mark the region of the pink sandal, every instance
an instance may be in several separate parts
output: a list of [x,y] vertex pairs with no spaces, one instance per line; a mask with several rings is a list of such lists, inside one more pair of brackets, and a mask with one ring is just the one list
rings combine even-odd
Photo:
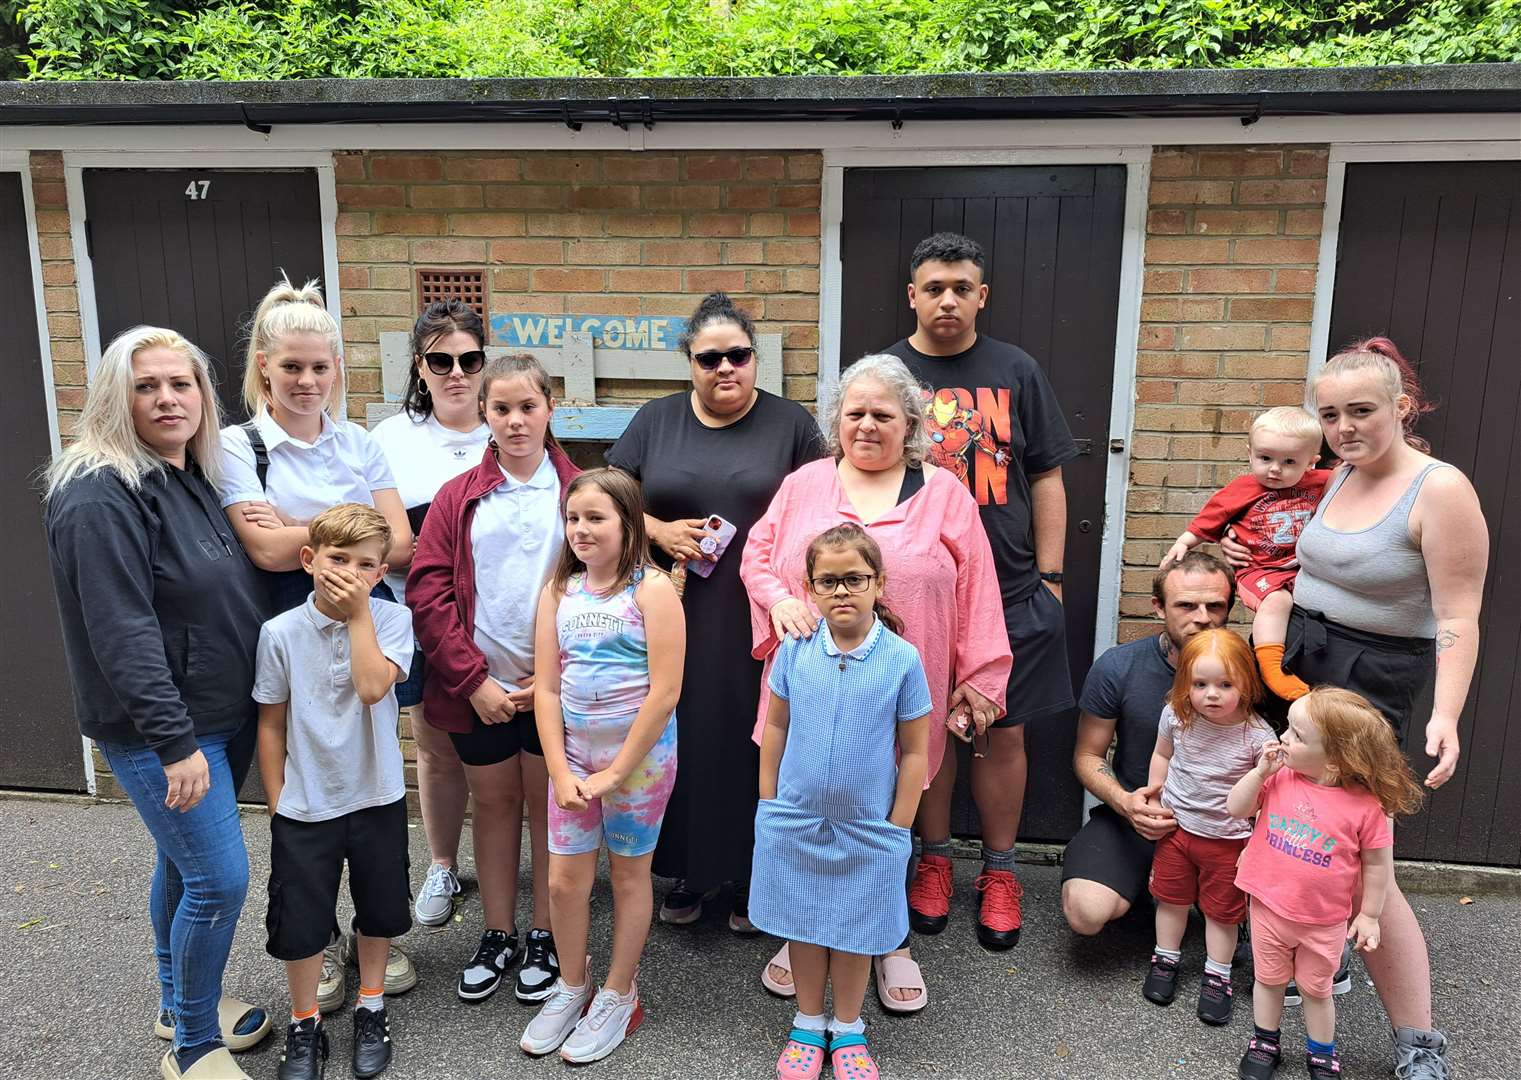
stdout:
[[[894,1013],[903,1014],[921,1011],[927,1004],[927,988],[919,966],[912,956],[895,953],[890,953],[874,958],[873,965],[877,994],[884,1010]],[[920,991],[916,997],[905,1001],[892,997],[892,989]]]
[[778,982],[771,974],[771,966],[777,966],[791,973],[790,955],[788,943],[784,943],[777,953],[767,962],[761,973],[761,980],[766,989],[772,993],[785,998],[794,996],[796,992],[795,984]]
[[821,1075],[827,1044],[825,1037],[820,1033],[794,1028],[789,1034],[789,1040],[778,1060],[776,1070],[777,1080],[816,1080]]
[[866,1040],[863,1034],[848,1033],[831,1038],[830,1044],[831,1066],[835,1080],[879,1080],[879,1070],[866,1045]]

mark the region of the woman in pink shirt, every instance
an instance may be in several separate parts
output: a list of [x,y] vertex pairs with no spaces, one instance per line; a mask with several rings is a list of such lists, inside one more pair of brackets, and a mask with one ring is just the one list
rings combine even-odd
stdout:
[[[886,571],[885,598],[906,624],[903,636],[920,651],[933,699],[928,779],[935,775],[946,751],[946,730],[973,739],[1004,712],[1004,693],[1012,663],[1006,635],[985,633],[987,626],[1002,626],[1001,599],[990,547],[973,498],[958,479],[925,462],[929,439],[922,425],[922,388],[898,357],[878,355],[863,358],[844,372],[838,390],[827,397],[821,426],[833,455],[795,470],[783,483],[762,519],[752,528],[739,569],[750,598],[754,657],[769,660],[783,636],[804,637],[816,632],[820,617],[804,586],[806,548],[814,537],[845,520],[863,525],[884,552]],[[927,1001],[923,979],[906,946],[875,961],[877,989],[884,1008],[898,1012],[918,1011]],[[790,961],[785,945],[762,974],[762,982],[776,994],[793,994]],[[754,738],[759,742],[768,702],[764,680]]]

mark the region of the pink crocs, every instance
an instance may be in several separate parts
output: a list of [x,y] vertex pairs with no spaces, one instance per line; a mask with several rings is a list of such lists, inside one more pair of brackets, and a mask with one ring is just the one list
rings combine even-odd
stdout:
[[865,1035],[848,1033],[833,1038],[830,1043],[831,1064],[835,1080],[879,1080],[879,1070],[866,1045]]
[[776,1072],[777,1080],[817,1080],[821,1073],[825,1055],[826,1041],[822,1034],[795,1028],[789,1034],[789,1040],[778,1059]]

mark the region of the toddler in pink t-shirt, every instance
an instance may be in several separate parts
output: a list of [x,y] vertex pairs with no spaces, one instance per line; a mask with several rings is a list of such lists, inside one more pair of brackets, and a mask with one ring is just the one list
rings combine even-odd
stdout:
[[1393,868],[1393,838],[1389,816],[1417,811],[1423,797],[1387,721],[1367,700],[1350,691],[1321,686],[1292,704],[1284,739],[1266,744],[1256,767],[1233,787],[1226,807],[1235,817],[1257,816],[1254,829],[1240,862],[1235,884],[1249,896],[1255,983],[1253,995],[1255,1031],[1239,1067],[1242,1080],[1270,1080],[1281,1059],[1279,1028],[1287,983],[1294,979],[1302,996],[1307,1034],[1306,1064],[1311,1080],[1330,1080],[1340,1076],[1331,985],[1345,939],[1367,953],[1379,947],[1379,921]]

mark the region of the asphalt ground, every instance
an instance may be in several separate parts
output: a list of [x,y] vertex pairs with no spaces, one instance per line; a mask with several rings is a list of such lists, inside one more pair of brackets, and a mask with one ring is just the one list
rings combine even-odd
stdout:
[[[1024,930],[1018,947],[1004,954],[986,953],[974,939],[976,865],[958,860],[951,923],[945,934],[915,940],[931,996],[928,1008],[912,1017],[885,1016],[870,991],[866,1011],[872,1048],[886,1078],[1232,1078],[1250,1028],[1249,978],[1238,970],[1236,1019],[1224,1030],[1204,1026],[1194,1015],[1196,980],[1202,969],[1202,926],[1189,929],[1178,1001],[1166,1010],[1147,1003],[1139,992],[1152,939],[1149,916],[1126,919],[1095,940],[1076,939],[1060,919],[1058,867],[1024,865]],[[0,797],[0,1077],[156,1077],[164,1045],[150,1031],[157,1002],[146,901],[153,857],[149,838],[129,804]],[[721,901],[691,928],[654,925],[639,980],[647,1021],[610,1059],[582,1068],[582,1074],[612,1078],[769,1078],[793,1009],[761,988],[757,974],[777,943],[730,934]],[[1521,1075],[1514,1057],[1521,1036],[1521,899],[1514,890],[1471,893],[1469,904],[1428,873],[1437,890],[1413,898],[1433,952],[1437,1018],[1451,1038],[1454,1077],[1491,1080]],[[477,943],[481,909],[470,892],[449,927],[414,930],[403,942],[422,974],[419,987],[389,1003],[397,1058],[386,1075],[390,1080],[564,1076],[558,1057],[530,1060],[515,1045],[532,1012],[503,991],[483,1004],[465,1005],[454,994],[454,980]],[[226,976],[225,989],[284,1017],[287,1006],[282,968],[263,951],[269,827],[262,813],[243,816],[253,878]],[[1346,1077],[1385,1077],[1391,1070],[1388,1029],[1361,967],[1355,964],[1354,991],[1338,1000],[1338,1033]],[[352,1015],[347,1008],[327,1020],[334,1047],[328,1077],[348,1077]],[[593,900],[593,952],[605,957],[612,911],[604,869]],[[278,1032],[239,1061],[258,1080],[274,1077],[282,1040]],[[1297,1049],[1304,1030],[1296,1009],[1285,1019],[1285,1077],[1304,1076]],[[428,859],[420,825],[411,834],[415,879]],[[358,980],[350,969],[350,1001]]]

